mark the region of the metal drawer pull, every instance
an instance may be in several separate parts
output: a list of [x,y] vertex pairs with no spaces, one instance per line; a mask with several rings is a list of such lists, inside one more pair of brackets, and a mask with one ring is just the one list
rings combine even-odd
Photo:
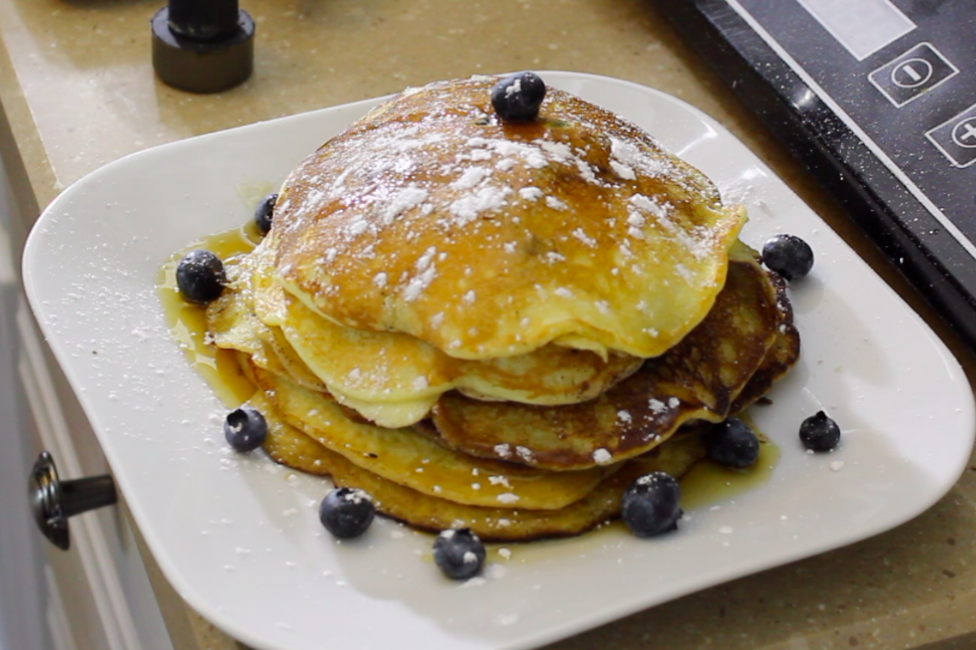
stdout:
[[117,503],[117,495],[112,476],[106,475],[63,481],[59,479],[53,458],[49,452],[43,450],[34,465],[31,475],[29,488],[31,507],[34,517],[41,531],[55,546],[66,551],[70,546],[68,518],[87,511]]

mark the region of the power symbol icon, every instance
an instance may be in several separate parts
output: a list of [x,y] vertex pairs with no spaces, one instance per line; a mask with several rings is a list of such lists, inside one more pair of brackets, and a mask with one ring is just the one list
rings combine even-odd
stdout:
[[915,88],[923,85],[931,79],[933,72],[933,65],[928,61],[921,58],[912,58],[902,62],[893,68],[891,72],[891,81],[897,86],[903,88]]

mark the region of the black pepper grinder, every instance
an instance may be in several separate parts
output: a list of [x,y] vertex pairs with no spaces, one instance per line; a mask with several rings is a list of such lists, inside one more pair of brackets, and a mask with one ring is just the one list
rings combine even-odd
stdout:
[[237,0],[170,0],[168,6],[159,10],[151,20],[153,66],[162,81],[175,88],[197,93],[214,93],[229,89],[243,82],[251,75],[253,68],[253,41],[255,30],[254,21],[246,11],[239,9]]

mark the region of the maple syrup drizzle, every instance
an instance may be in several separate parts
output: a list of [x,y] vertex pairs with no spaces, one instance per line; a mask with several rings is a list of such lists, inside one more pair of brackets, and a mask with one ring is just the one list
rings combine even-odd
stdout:
[[167,324],[173,337],[184,352],[189,363],[204,378],[224,404],[230,408],[235,408],[251,397],[256,388],[242,373],[234,350],[222,349],[206,342],[206,308],[183,300],[178,290],[176,282],[176,268],[181,257],[190,250],[202,248],[212,251],[225,263],[235,257],[250,252],[261,239],[253,224],[249,222],[242,226],[206,237],[193,242],[171,256],[161,268],[157,286]]
[[739,415],[759,436],[760,444],[760,452],[757,461],[751,466],[745,469],[736,469],[724,466],[707,458],[695,463],[691,470],[680,479],[681,493],[681,505],[684,510],[691,511],[726,500],[755,488],[768,481],[781,455],[780,448],[765,436],[759,433],[754,424],[746,417]]

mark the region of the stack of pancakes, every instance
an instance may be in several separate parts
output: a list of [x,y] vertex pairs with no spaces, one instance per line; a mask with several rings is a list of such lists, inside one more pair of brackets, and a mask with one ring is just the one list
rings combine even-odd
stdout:
[[271,232],[251,253],[225,262],[230,283],[223,296],[207,309],[209,336],[217,346],[237,350],[242,367],[260,389],[250,401],[269,419],[268,453],[279,462],[370,492],[380,512],[429,530],[468,526],[486,540],[514,540],[578,533],[616,516],[623,489],[639,475],[658,469],[680,476],[706,452],[699,429],[739,411],[764,394],[797,358],[799,342],[781,281],[762,269],[754,252],[736,239],[746,217],[740,207],[724,207],[713,184],[696,170],[667,152],[635,125],[565,92],[550,88],[537,120],[524,124],[504,124],[490,108],[491,78],[476,78],[411,89],[374,110],[311,155],[287,178],[279,193]]

